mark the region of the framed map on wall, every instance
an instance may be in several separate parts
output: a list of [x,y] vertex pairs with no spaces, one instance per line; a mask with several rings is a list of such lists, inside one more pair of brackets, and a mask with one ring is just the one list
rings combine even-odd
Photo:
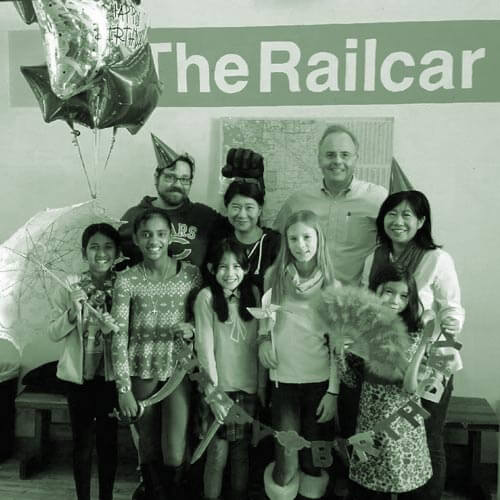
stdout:
[[[360,142],[360,155],[356,170],[356,176],[361,179],[376,183],[388,188],[393,150],[393,117],[355,117],[322,119],[306,118],[290,119],[262,118],[256,119],[225,117],[220,120],[222,145],[220,164],[224,165],[226,156],[230,148],[237,147],[249,148],[259,153],[264,157],[265,167],[264,177],[266,189],[266,200],[261,220],[263,226],[271,226],[281,206],[291,193],[307,185],[320,186],[322,181],[322,175],[317,162],[317,151],[318,143],[326,127],[333,124],[340,124],[352,131]],[[224,193],[230,181],[220,176],[220,193]]]

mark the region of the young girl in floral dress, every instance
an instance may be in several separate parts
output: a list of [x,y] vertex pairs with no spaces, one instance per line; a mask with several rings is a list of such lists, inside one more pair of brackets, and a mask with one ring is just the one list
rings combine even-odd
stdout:
[[[423,419],[422,415],[415,415],[415,426],[406,419],[398,415],[390,427],[399,437],[380,430],[375,431],[374,440],[378,456],[367,455],[367,460],[363,461],[354,453],[351,459],[350,469],[351,491],[355,500],[391,500],[391,494],[398,493],[398,498],[407,500],[419,498],[419,491],[432,475],[432,469]],[[420,405],[420,399],[405,392],[401,381],[397,382],[389,381],[371,371],[369,361],[365,361],[361,381],[353,377],[353,372],[348,370],[343,376],[344,381],[351,385],[361,382],[361,392],[357,422],[357,434],[373,430],[376,425],[406,405],[410,399]],[[420,318],[418,293],[414,279],[395,265],[385,265],[373,277],[374,289],[385,305],[399,314],[408,329],[410,340],[410,348],[407,354],[409,362],[416,349],[421,336],[419,332],[422,326]]]

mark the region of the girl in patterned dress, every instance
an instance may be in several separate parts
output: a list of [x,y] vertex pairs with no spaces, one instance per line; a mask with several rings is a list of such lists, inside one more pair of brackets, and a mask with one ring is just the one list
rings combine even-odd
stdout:
[[[399,499],[418,499],[419,489],[432,477],[432,469],[422,415],[415,415],[415,426],[399,415],[391,423],[391,428],[399,437],[394,434],[390,436],[386,431],[375,431],[374,444],[379,453],[377,456],[367,455],[368,459],[364,462],[354,453],[351,459],[349,476],[352,481],[351,492],[355,500],[391,500],[391,494],[397,493]],[[373,430],[375,426],[407,404],[410,399],[420,405],[420,399],[405,392],[401,383],[390,382],[370,371],[370,362],[366,359],[362,373],[361,392],[357,422],[357,434]],[[414,279],[403,270],[391,264],[380,269],[374,278],[376,292],[385,304],[400,315],[407,327],[411,342],[408,361],[415,352],[420,339],[419,331],[422,327],[419,311],[420,304]],[[341,377],[350,385],[356,382],[356,376],[348,371]]]
[[[140,214],[134,222],[133,240],[143,255],[142,262],[120,273],[116,281],[112,313],[121,330],[113,336],[112,354],[121,413],[127,417],[135,417],[138,411],[137,400],[143,400],[155,393],[174,372],[174,356],[178,337],[192,338],[194,326],[186,321],[186,303],[189,294],[201,284],[201,277],[197,267],[186,262],[175,260],[168,255],[168,247],[171,241],[171,225],[167,215],[158,209],[151,209]],[[168,397],[156,404],[147,408],[137,423],[141,469],[147,497],[153,499],[164,499],[169,489],[175,492],[175,498],[182,498],[181,487],[182,466],[184,462],[189,406],[189,382],[185,379]]]
[[[215,386],[226,392],[230,398],[251,416],[255,414],[258,385],[257,322],[245,308],[257,306],[259,296],[258,291],[249,278],[249,263],[244,250],[232,238],[222,240],[214,248],[208,260],[208,269],[211,274],[208,286],[200,291],[195,300],[194,307],[196,330],[195,343],[199,362],[210,378],[213,387],[206,388],[210,392]],[[229,423],[220,428],[208,447],[204,475],[204,496],[208,499],[216,499],[220,497],[224,471],[228,458],[231,465],[231,498],[243,500],[247,497],[249,466],[249,446],[251,429],[248,424]],[[216,401],[209,404],[216,419],[222,423],[227,412]]]
[[[333,356],[332,327],[323,298],[324,288],[335,283],[323,233],[317,215],[307,209],[291,214],[285,224],[280,252],[275,263],[266,273],[264,284],[266,290],[272,289],[272,304],[279,305],[274,328],[263,319],[259,335],[259,357],[264,367],[270,369],[270,378],[273,382],[271,397],[273,428],[279,431],[294,431],[309,441],[331,441],[333,437],[333,426],[331,422],[337,412],[338,380],[336,363]],[[275,449],[275,461],[268,465],[264,473],[265,492],[271,500],[292,500],[298,493],[305,498],[322,498],[326,492],[329,480],[327,472],[314,464],[311,448],[306,448],[300,451],[290,450],[277,443]],[[267,333],[270,325],[273,333]]]
[[[117,464],[117,420],[110,417],[117,399],[111,363],[110,334],[115,325],[110,313],[113,287],[116,276],[112,267],[119,253],[120,237],[117,230],[105,222],[87,226],[82,235],[82,252],[89,269],[80,275],[71,275],[66,278],[67,288],[59,287],[54,297],[54,315],[47,331],[51,340],[63,343],[63,350],[58,363],[57,377],[67,382],[67,396],[73,440],[73,474],[78,500],[91,500],[91,470],[93,443],[95,438],[98,460],[99,500],[111,500]],[[99,319],[85,307],[85,302],[103,314]]]

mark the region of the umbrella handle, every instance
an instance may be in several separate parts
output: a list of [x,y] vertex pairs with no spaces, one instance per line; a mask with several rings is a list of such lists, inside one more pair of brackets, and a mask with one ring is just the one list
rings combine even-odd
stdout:
[[[101,320],[102,318],[102,314],[96,309],[87,302],[85,302],[84,305],[95,315],[97,319]],[[112,327],[111,328],[114,333],[118,333],[119,332],[119,328],[118,325],[112,325]]]

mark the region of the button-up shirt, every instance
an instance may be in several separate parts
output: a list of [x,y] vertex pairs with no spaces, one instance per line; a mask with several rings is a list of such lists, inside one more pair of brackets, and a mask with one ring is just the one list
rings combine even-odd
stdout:
[[381,186],[354,178],[349,187],[336,195],[332,195],[325,187],[305,188],[291,195],[284,204],[278,215],[274,225],[275,229],[282,231],[289,216],[296,211],[309,209],[319,216],[333,266],[335,278],[344,284],[359,285],[365,259],[374,249],[376,242],[376,227],[375,222],[380,206],[387,196],[387,190]]

